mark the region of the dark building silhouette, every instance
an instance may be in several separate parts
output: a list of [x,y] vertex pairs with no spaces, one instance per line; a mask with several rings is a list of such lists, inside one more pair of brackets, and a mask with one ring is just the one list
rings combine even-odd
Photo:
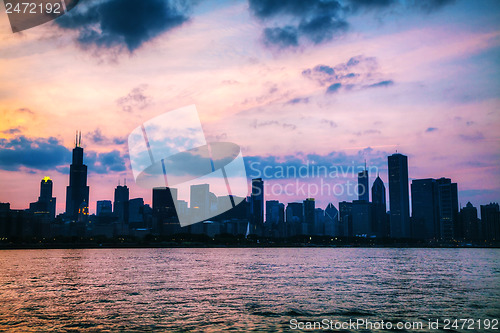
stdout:
[[412,203],[412,215],[413,237],[419,239],[435,239],[439,238],[440,232],[440,215],[439,204],[438,185],[435,179],[429,178],[427,179],[419,179],[413,180],[411,185]]
[[176,212],[175,203],[177,200],[177,189],[166,187],[155,187],[152,192],[153,226],[155,233],[162,234],[173,234],[180,231],[180,226]]
[[303,201],[303,207],[304,211],[303,216],[304,216],[304,220],[302,224],[302,229],[301,234],[305,235],[309,235],[313,234],[314,227],[315,221],[315,200],[312,198],[307,198],[307,199]]
[[100,200],[96,202],[96,214],[97,216],[108,215],[108,216],[112,214],[112,204],[110,200]]
[[451,182],[451,179],[445,178],[440,178],[435,180],[438,186],[439,210],[439,227],[440,225],[439,234],[440,238],[444,240],[450,240],[455,238],[455,229],[458,229],[458,195],[457,184]]
[[53,182],[49,177],[45,177],[41,180],[40,191],[40,195],[38,201],[30,204],[30,211],[37,216],[43,216],[43,218],[50,221],[55,219],[56,202],[56,198],[52,196]]
[[285,237],[286,233],[284,221],[284,204],[283,204],[276,200],[266,201],[266,220],[265,224],[266,234],[270,235],[274,237]]
[[314,222],[314,226],[312,234],[321,236],[325,235],[325,211],[321,208],[315,208],[314,212],[315,212]]
[[340,234],[338,216],[339,213],[336,207],[331,203],[329,203],[326,208],[325,211],[325,235],[334,236],[339,236]]
[[352,202],[341,201],[343,202],[339,202],[339,210],[340,224],[341,236],[348,237],[352,237],[353,235],[352,209],[353,203],[352,205]]
[[129,208],[129,218],[128,220],[130,229],[131,228],[145,228],[146,226],[144,222],[144,202],[143,198],[135,198],[128,201],[129,205],[128,210]]
[[490,241],[500,241],[500,220],[499,203],[491,203],[487,205],[480,205],[481,217],[481,222],[483,230],[483,239]]
[[266,218],[265,222],[271,224],[278,224],[280,220],[281,217],[282,219],[282,214],[280,211],[280,202],[277,200],[269,200],[267,201],[266,202],[266,213],[265,211]]
[[369,202],[369,175],[365,164],[365,169],[362,171],[358,173],[358,183],[357,187],[358,195],[358,200],[363,200],[367,202]]
[[363,200],[354,200],[352,203],[351,213],[352,217],[352,234],[355,236],[360,236],[364,237],[371,236],[375,236],[375,234],[372,225],[372,210],[371,203],[367,201]]
[[293,236],[302,234],[302,226],[304,218],[303,203],[293,202],[287,204],[286,211],[286,218],[287,232],[288,236]]
[[389,189],[390,217],[390,234],[392,238],[406,238],[410,237],[411,233],[409,211],[409,197],[408,174],[408,161],[407,156],[398,153],[388,156]]
[[378,175],[374,182],[371,189],[372,193],[372,229],[374,234],[379,237],[389,237],[389,223],[387,215],[386,198],[386,194],[385,185],[381,179]]
[[251,223],[249,232],[252,234],[261,235],[263,231],[264,215],[264,186],[262,178],[252,179],[251,207]]
[[83,149],[81,146],[81,132],[77,136],[72,154],[72,163],[70,167],[69,186],[67,186],[66,197],[66,214],[69,219],[76,220],[82,215],[88,214],[89,192],[89,186],[87,186],[87,166],[83,164]]
[[460,232],[461,236],[460,239],[468,240],[473,241],[477,241],[481,239],[481,235],[482,231],[479,218],[478,220],[478,213],[477,208],[473,206],[469,201],[460,211],[459,216]]
[[118,217],[118,222],[122,227],[128,224],[129,218],[129,188],[125,185],[118,185],[115,189],[114,194],[113,209],[113,213]]

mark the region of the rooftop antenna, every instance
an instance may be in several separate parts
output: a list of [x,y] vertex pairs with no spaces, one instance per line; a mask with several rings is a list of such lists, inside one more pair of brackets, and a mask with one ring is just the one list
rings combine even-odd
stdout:
[[78,131],[76,131],[75,136],[75,147],[77,147],[78,141]]
[[79,147],[81,147],[81,130],[79,133]]
[[124,186],[126,186],[126,178],[124,178]]
[[120,178],[118,181],[118,186],[120,186]]
[[367,170],[366,165],[366,158],[364,161],[365,167],[365,172]]

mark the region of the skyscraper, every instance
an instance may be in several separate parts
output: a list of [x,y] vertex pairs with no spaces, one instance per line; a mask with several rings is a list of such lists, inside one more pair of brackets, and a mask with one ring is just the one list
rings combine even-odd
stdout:
[[325,211],[325,235],[334,236],[338,236],[341,234],[339,228],[338,215],[339,213],[336,207],[331,203],[329,203],[326,208]]
[[354,200],[352,203],[352,207],[351,211],[352,217],[352,232],[354,236],[373,236],[374,232],[372,226],[372,210],[371,205],[368,201],[362,200]]
[[33,213],[38,214],[44,214],[49,220],[53,220],[55,218],[55,214],[56,198],[52,196],[53,183],[50,177],[45,177],[41,180],[40,189],[40,195],[38,201],[30,204],[30,209]]
[[101,200],[96,202],[96,216],[109,215],[113,214],[112,213],[112,204],[110,200]]
[[381,178],[377,174],[377,177],[374,182],[371,189],[372,193],[372,229],[375,234],[379,237],[389,237],[389,228],[387,216],[386,199],[386,193],[385,186]]
[[304,212],[303,214],[304,218],[304,222],[302,225],[302,234],[306,235],[310,235],[313,234],[315,221],[315,202],[314,198],[307,198],[307,199],[303,201],[303,206]]
[[478,218],[478,213],[477,208],[473,206],[469,201],[465,207],[461,209],[459,215],[460,227],[461,231],[460,234],[462,239],[477,241],[481,238],[481,231],[480,222]]
[[72,153],[72,163],[70,167],[69,186],[67,186],[66,201],[66,214],[68,218],[75,220],[78,218],[79,209],[82,210],[82,207],[88,210],[89,196],[89,186],[87,186],[87,166],[83,164],[83,149],[81,146],[81,131],[77,136],[75,142],[75,147]]
[[486,205],[480,205],[481,219],[481,223],[483,231],[483,239],[491,241],[496,241],[500,240],[500,211],[498,203],[491,203]]
[[358,173],[358,183],[357,187],[358,195],[358,200],[363,200],[367,202],[369,202],[369,180],[368,169],[367,171],[366,166],[365,164],[365,169],[362,171]]
[[128,224],[129,216],[129,188],[125,185],[122,186],[118,185],[115,189],[114,193],[113,212],[118,218],[118,222],[123,226],[124,224]]
[[419,239],[438,239],[440,234],[439,217],[439,205],[438,186],[435,179],[430,178],[428,179],[417,179],[413,180],[411,186],[412,204],[412,215],[413,237]]
[[394,238],[406,238],[410,237],[411,233],[409,213],[409,197],[408,174],[408,163],[407,156],[398,153],[388,156],[389,189],[390,217],[390,236]]
[[269,234],[275,237],[283,237],[286,235],[284,221],[284,204],[283,204],[276,200],[266,201],[266,219],[265,224],[266,234]]
[[341,201],[343,202],[339,202],[339,210],[340,228],[341,234],[340,236],[348,237],[352,237],[353,236],[352,213],[352,209],[353,203],[351,202]]
[[262,231],[264,219],[264,187],[262,178],[252,179],[252,188],[251,199],[252,209],[251,224],[250,233],[259,235]]
[[286,213],[287,236],[293,236],[298,235],[302,233],[302,224],[304,219],[303,204],[298,202],[293,202],[287,204],[285,215]]
[[178,197],[177,193],[177,189],[166,187],[154,187],[152,195],[152,202],[153,206],[152,209],[154,229],[156,233],[163,234],[172,234],[180,230],[180,225],[177,216],[175,205]]
[[455,238],[455,229],[458,229],[458,195],[457,184],[451,182],[451,179],[447,178],[440,178],[436,180],[438,187],[439,206],[440,230],[440,238],[444,240],[450,240]]

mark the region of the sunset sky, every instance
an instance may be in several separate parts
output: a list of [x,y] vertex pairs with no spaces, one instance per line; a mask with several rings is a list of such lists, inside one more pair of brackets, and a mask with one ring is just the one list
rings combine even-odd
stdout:
[[[410,179],[447,177],[458,183],[459,201],[463,207],[469,200],[476,206],[500,199],[500,1],[482,1],[310,0],[191,1],[142,0],[82,0],[73,10],[54,21],[17,33],[12,33],[4,5],[0,5],[0,202],[11,202],[11,208],[22,209],[37,200],[41,178],[49,175],[53,180],[58,212],[64,212],[70,159],[76,130],[81,130],[86,163],[89,167],[90,211],[94,213],[96,200],[113,200],[114,187],[126,178],[132,197],[143,197],[147,203],[151,203],[151,191],[135,185],[128,157],[127,137],[132,131],[146,121],[165,112],[189,105],[196,105],[207,141],[228,141],[240,145],[247,165],[276,167],[307,164],[348,167],[366,165],[378,168],[387,188],[387,156],[397,151],[409,156]],[[345,195],[316,197],[318,207],[357,197]],[[292,195],[266,195],[266,200],[277,199],[286,202],[306,199],[303,194]],[[295,182],[289,179],[265,179],[269,184]],[[256,176],[256,172],[247,169],[248,177]],[[346,178],[325,180],[343,183]],[[306,184],[319,179],[302,179]],[[370,186],[377,175],[370,174]]]

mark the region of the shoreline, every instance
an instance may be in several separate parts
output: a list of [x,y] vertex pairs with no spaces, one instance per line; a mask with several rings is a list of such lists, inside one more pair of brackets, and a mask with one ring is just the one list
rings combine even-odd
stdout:
[[450,244],[432,245],[398,244],[379,244],[375,245],[357,244],[333,245],[311,244],[197,244],[179,243],[175,244],[169,243],[155,243],[141,244],[133,243],[111,244],[107,243],[97,244],[92,244],[76,243],[74,244],[11,244],[7,245],[3,244],[0,245],[0,250],[28,250],[67,249],[144,249],[148,248],[152,249],[161,248],[248,248],[338,248],[371,248],[375,249],[388,248],[396,248],[401,249],[405,248],[412,249],[426,248],[439,249],[449,249],[453,248],[460,249],[500,249],[500,244],[490,245],[454,245]]

